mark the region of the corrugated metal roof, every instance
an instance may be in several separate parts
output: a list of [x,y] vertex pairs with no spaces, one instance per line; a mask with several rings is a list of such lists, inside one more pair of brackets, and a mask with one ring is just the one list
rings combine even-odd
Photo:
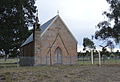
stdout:
[[[57,16],[54,17],[45,23],[41,26],[40,25],[41,33],[44,32],[44,31],[51,23],[56,17]],[[33,33],[32,33],[21,46],[21,47],[33,41]]]
[[33,33],[32,33],[21,46],[21,47],[33,41]]
[[45,23],[40,27],[42,33],[47,27],[48,27],[55,18],[57,16],[54,17]]

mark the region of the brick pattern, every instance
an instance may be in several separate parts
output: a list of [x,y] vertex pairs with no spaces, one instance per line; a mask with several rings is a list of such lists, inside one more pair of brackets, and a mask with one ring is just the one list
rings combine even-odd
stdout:
[[[43,35],[44,36],[40,37],[40,33],[36,31],[35,34],[36,32],[35,36],[36,34],[35,39],[35,56],[40,56],[41,56],[41,58],[39,57],[39,60],[37,57],[35,62],[37,66],[37,64],[43,64],[47,62],[49,63],[47,64],[56,64],[55,59],[56,61],[55,57],[56,53],[55,55],[55,51],[57,47],[61,48],[62,52],[62,56],[65,58],[63,58],[62,59],[62,63],[65,64],[69,63],[73,64],[76,63],[77,57],[77,44],[75,40],[74,40],[66,26],[64,24],[59,17],[54,21],[54,22],[47,30]],[[47,59],[46,62],[43,57],[42,59],[42,55],[43,56],[49,57],[51,59]],[[73,57],[70,56],[74,56],[74,59]],[[68,57],[72,57],[71,58],[68,58]],[[67,58],[66,58],[64,57],[67,57]]]
[[57,63],[57,61],[56,63],[57,57],[55,51],[58,47],[61,49],[62,63],[63,64],[75,64],[77,60],[77,43],[76,41],[71,34],[64,23],[58,15],[56,19],[49,28],[45,31],[43,35],[41,35],[40,31],[38,29],[34,30],[34,39],[33,37],[34,41],[32,43],[28,44],[27,45],[22,47],[22,50],[24,55],[23,59],[22,56],[20,60],[21,65],[53,65]]

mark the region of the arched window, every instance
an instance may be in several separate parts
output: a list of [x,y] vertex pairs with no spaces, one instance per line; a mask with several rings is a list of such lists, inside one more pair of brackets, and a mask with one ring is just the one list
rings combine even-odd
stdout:
[[58,46],[55,51],[55,63],[58,64],[62,64],[62,51]]

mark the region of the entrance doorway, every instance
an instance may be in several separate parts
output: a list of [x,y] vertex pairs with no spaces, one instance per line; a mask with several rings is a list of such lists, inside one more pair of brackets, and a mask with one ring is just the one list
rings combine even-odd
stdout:
[[58,64],[62,64],[62,50],[58,47],[57,49],[56,47],[55,54],[55,63]]

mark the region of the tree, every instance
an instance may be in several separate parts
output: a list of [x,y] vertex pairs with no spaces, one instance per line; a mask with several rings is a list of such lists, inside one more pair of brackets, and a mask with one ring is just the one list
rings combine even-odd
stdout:
[[115,54],[116,56],[120,57],[120,53],[118,49]]
[[107,52],[108,53],[106,46],[107,48],[108,46],[109,45],[104,46],[100,45],[98,46],[102,47],[101,57],[102,56],[103,57],[104,56],[108,56]]
[[83,40],[83,44],[84,48],[83,50],[85,50],[87,48],[92,49],[90,48],[95,49],[95,46],[93,41],[88,38],[84,38]]
[[113,42],[110,40],[107,42],[107,44],[110,49],[111,53],[113,52],[114,46]]
[[[116,43],[116,44],[120,43],[120,0],[105,0],[109,3],[107,4],[110,4],[110,8],[108,12],[106,11],[102,13],[109,19],[106,21],[101,22],[96,26],[100,29],[97,31],[96,30],[95,37],[96,39],[100,39],[104,40],[109,38],[113,38]],[[114,25],[112,27],[111,23],[112,25],[111,21],[114,21]]]
[[[88,38],[84,38],[83,40],[83,44],[84,48],[83,50],[86,50],[86,48],[90,49],[91,53],[91,59],[93,65],[93,58],[94,60],[93,55],[93,51],[95,48],[94,42]],[[87,53],[86,52],[86,54],[87,54]]]
[[3,49],[6,53],[7,55],[10,51],[12,54],[16,54],[18,53],[17,49],[18,50],[23,42],[30,33],[30,31],[28,29],[29,26],[32,26],[35,20],[35,16],[34,15],[36,11],[36,6],[34,6],[35,2],[34,0],[0,0],[0,50],[2,50]]

